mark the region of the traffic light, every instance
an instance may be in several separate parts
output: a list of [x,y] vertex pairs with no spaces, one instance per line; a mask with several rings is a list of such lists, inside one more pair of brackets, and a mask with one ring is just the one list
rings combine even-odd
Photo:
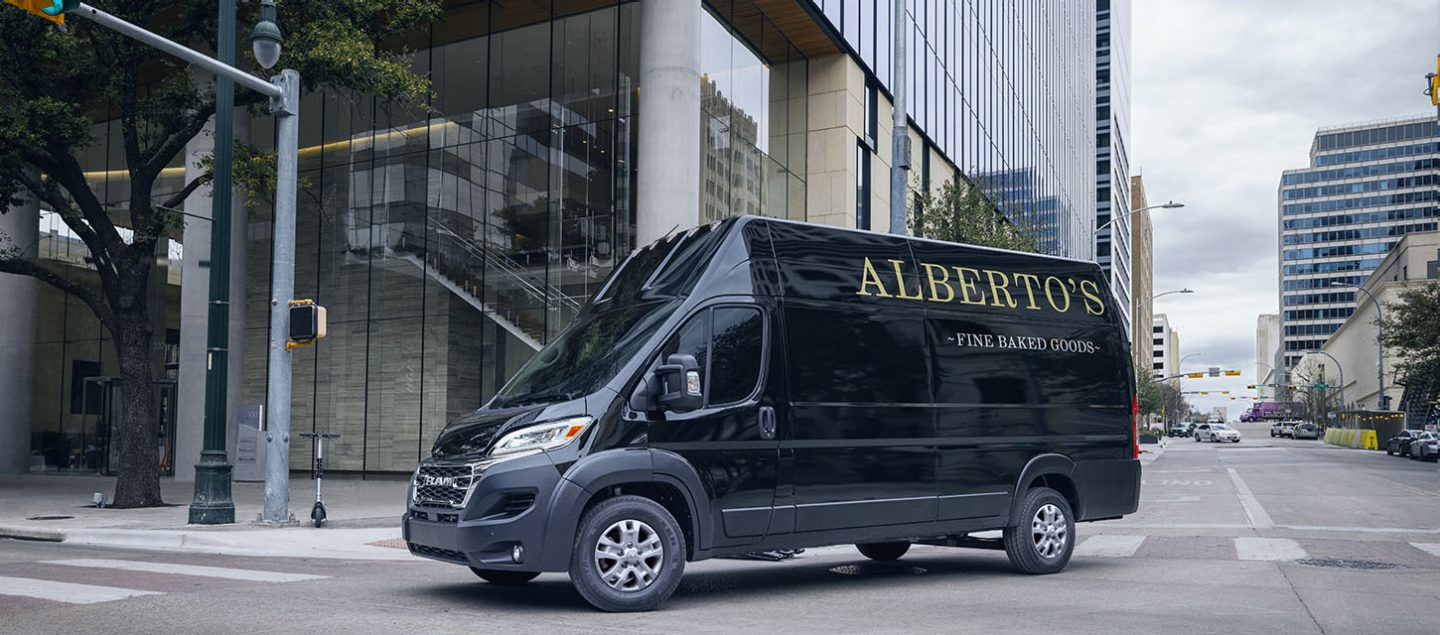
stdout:
[[1253,384],[1249,384],[1251,385],[1247,385],[1247,389],[1251,389],[1252,390],[1257,388],[1257,385]]
[[75,9],[80,4],[79,0],[5,0],[6,3],[16,6],[30,13],[60,25],[64,25],[64,13]]
[[1190,373],[1185,376],[1188,378],[1201,378],[1205,377],[1205,373]]
[[1240,376],[1242,373],[1238,370],[1227,370],[1223,372],[1227,376]]

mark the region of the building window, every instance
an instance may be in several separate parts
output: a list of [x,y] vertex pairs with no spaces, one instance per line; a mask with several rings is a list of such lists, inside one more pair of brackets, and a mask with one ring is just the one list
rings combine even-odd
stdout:
[[855,147],[856,159],[856,209],[855,224],[856,228],[867,230],[871,228],[871,180],[870,159],[871,153],[863,139],[858,141]]

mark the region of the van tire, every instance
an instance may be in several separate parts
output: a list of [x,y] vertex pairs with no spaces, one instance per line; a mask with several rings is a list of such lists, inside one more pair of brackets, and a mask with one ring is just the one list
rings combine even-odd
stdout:
[[895,561],[904,555],[910,547],[910,542],[906,541],[867,543],[855,545],[858,551],[867,558],[877,561]]
[[540,572],[509,571],[505,570],[482,569],[470,566],[471,571],[479,577],[489,583],[504,586],[515,586],[529,582],[538,576]]
[[[1036,487],[1027,491],[1020,507],[1017,526],[1006,528],[1003,533],[1003,542],[1009,562],[1020,572],[1034,575],[1058,573],[1065,568],[1073,552],[1076,541],[1074,515],[1069,502],[1055,490],[1045,487]],[[1048,538],[1050,542],[1044,546],[1050,555],[1043,554],[1041,542]],[[1057,534],[1062,534],[1058,545],[1054,544]]]
[[[686,545],[681,528],[669,511],[654,501],[644,497],[627,495],[604,500],[587,511],[580,521],[569,566],[571,583],[584,599],[598,609],[609,612],[632,612],[653,610],[669,598],[679,584],[685,567]],[[629,590],[614,587],[604,579],[597,559],[602,535],[606,535],[611,543],[617,542],[627,549],[643,549],[652,542],[661,550],[658,572],[650,582],[638,581],[631,575],[625,575],[616,582],[624,586],[634,583],[641,588]],[[632,566],[643,568],[650,563],[642,558]],[[624,566],[624,562],[616,562],[611,568]],[[633,535],[625,536],[624,531],[634,531]]]

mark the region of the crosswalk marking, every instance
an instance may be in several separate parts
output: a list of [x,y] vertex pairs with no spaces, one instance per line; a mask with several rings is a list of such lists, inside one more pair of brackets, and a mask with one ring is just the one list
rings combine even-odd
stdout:
[[1088,538],[1075,547],[1073,555],[1080,557],[1104,557],[1119,558],[1130,557],[1139,549],[1146,537],[1142,535],[1138,536],[1126,535],[1096,535]]
[[1265,561],[1292,561],[1307,558],[1307,553],[1298,542],[1292,539],[1278,538],[1236,537],[1234,541],[1237,555],[1240,560]]
[[291,582],[308,580],[323,579],[327,576],[273,572],[269,571],[202,566],[126,560],[98,559],[74,559],[49,561],[44,564],[51,564],[78,567],[116,569],[144,572],[206,577],[261,582]]
[[137,596],[158,595],[160,592],[42,580],[0,576],[0,595],[6,595],[35,598],[73,604],[89,604],[119,600]]
[[1440,543],[1421,543],[1411,542],[1410,544],[1414,547],[1435,556],[1440,556]]

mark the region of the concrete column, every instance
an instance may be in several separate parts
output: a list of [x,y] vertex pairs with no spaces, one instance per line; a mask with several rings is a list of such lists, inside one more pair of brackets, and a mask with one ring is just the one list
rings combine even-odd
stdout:
[[640,36],[640,92],[636,187],[637,195],[637,246],[646,244],[665,235],[675,228],[685,229],[699,224],[700,170],[700,52],[701,0],[642,0]]
[[[14,474],[28,472],[33,411],[34,379],[36,350],[37,290],[38,281],[30,277],[0,273],[0,325],[5,325],[0,331],[0,474]],[[0,215],[0,250],[19,249],[25,257],[37,257],[38,251],[39,208],[36,200],[27,197],[21,204]]]
[[[211,187],[207,184],[197,189],[184,203],[185,218],[182,239],[183,250],[180,311],[180,353],[178,379],[175,468],[175,480],[193,481],[203,442],[206,382],[206,362],[207,306],[209,291],[209,262],[211,234]],[[202,158],[210,156],[214,151],[213,120],[187,144],[185,160],[185,182],[202,175],[202,169],[196,166]]]

